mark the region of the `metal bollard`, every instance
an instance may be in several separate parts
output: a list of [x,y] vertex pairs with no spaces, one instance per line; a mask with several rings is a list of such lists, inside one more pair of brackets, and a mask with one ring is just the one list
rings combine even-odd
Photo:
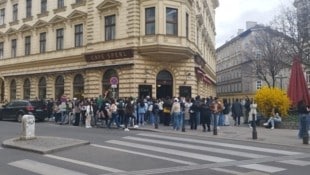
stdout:
[[213,126],[213,135],[217,135],[217,125],[216,114],[213,114],[214,118],[213,116],[214,119]]
[[256,128],[256,124],[255,120],[256,122],[255,118],[255,114],[252,114],[252,119],[251,123],[252,121],[252,126],[253,130],[252,131],[252,139],[257,139],[257,132]]
[[182,116],[182,132],[186,132],[185,126],[184,113]]
[[301,121],[301,130],[303,142],[303,144],[309,144],[309,137],[308,128],[309,130],[308,126],[309,128],[307,121],[307,116],[302,116]]

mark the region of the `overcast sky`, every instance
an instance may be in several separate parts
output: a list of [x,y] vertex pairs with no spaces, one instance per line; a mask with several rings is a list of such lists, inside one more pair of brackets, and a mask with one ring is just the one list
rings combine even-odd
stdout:
[[291,2],[294,0],[219,0],[219,6],[216,10],[215,21],[216,19],[216,47],[219,47],[229,40],[237,35],[238,29],[246,29],[246,24],[245,26],[246,21],[254,21],[260,24],[268,24],[273,18],[275,14],[279,13],[279,10],[282,4]]

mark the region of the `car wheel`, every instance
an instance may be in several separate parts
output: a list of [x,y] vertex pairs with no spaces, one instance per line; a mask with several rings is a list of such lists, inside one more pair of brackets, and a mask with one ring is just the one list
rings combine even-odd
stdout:
[[23,114],[21,113],[20,112],[17,116],[17,121],[20,122],[22,121]]

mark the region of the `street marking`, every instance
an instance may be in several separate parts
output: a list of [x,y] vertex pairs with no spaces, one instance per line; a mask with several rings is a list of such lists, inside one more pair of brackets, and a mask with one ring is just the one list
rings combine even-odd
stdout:
[[232,171],[234,170],[229,170],[222,168],[210,168],[210,169],[220,172],[231,174],[236,175],[240,175],[241,173],[242,172]]
[[89,167],[98,169],[107,171],[115,173],[121,172],[125,172],[122,170],[116,169],[109,167],[99,165],[87,162],[71,159],[63,157],[47,154],[45,155],[44,156],[55,159],[68,162],[75,164],[76,164]]
[[209,145],[226,147],[238,149],[249,150],[253,151],[257,151],[267,153],[279,154],[286,155],[291,155],[304,154],[300,152],[295,152],[282,150],[265,148],[251,146],[247,146],[235,144],[223,143],[216,142],[210,141],[198,140],[194,139],[182,138],[167,136],[152,134],[145,133],[141,133],[137,135],[143,136],[162,139],[167,139],[177,141],[187,142],[194,143],[205,144]]
[[196,150],[207,151],[215,153],[225,154],[230,155],[242,157],[251,158],[264,158],[269,156],[249,153],[236,151],[234,150],[221,149],[209,147],[202,146],[198,146],[187,144],[178,143],[174,142],[163,141],[151,139],[141,138],[134,137],[128,136],[127,137],[123,137],[123,138],[131,140],[143,142],[152,143],[158,144],[171,146],[184,148]]
[[273,173],[286,170],[287,169],[281,168],[280,168],[272,166],[263,165],[257,164],[250,164],[246,165],[241,165],[237,167],[240,167],[250,169],[252,169],[265,172],[269,173]]
[[283,161],[277,161],[279,162],[292,165],[302,166],[306,166],[310,165],[310,162],[309,161],[295,160],[287,160]]
[[55,166],[43,163],[42,163],[27,159],[22,160],[9,163],[9,165],[19,168],[42,175],[53,175],[57,174],[74,175],[88,175],[83,173],[82,173]]
[[159,156],[151,154],[141,153],[142,152],[131,151],[123,149],[116,148],[112,147],[104,146],[95,144],[91,144],[91,146],[102,148],[114,150],[124,152],[133,154],[140,155],[148,157],[160,159],[169,161],[178,163],[182,164],[191,165],[197,165],[197,163],[175,159]]
[[158,148],[160,147],[151,146],[140,144],[136,144],[128,142],[121,141],[115,140],[108,140],[110,141],[106,141],[106,142],[119,145],[136,148],[138,148],[151,151],[164,153],[174,155],[185,157],[202,160],[213,162],[226,162],[233,161],[235,160],[223,158],[212,156],[205,155],[187,152],[175,150],[176,149]]

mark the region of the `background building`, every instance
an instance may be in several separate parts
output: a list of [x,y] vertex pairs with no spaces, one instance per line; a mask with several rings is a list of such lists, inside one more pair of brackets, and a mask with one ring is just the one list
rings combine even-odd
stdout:
[[[258,48],[257,42],[260,46],[266,47],[263,45],[268,43],[258,43],[264,40],[267,42],[274,42],[280,45],[281,43],[276,41],[277,37],[272,29],[261,25],[257,25],[257,23],[248,21],[246,24],[246,30],[239,29],[237,36],[228,41],[217,49],[217,94],[220,98],[227,99],[231,102],[236,99],[243,99],[246,97],[253,98],[257,90],[268,84],[263,79],[271,80],[273,78],[266,72],[265,77],[260,77],[260,74],[257,72],[260,65],[256,63],[254,66],[255,61],[268,60],[268,55]],[[274,77],[275,79],[274,86],[286,90],[288,84],[290,71],[289,66],[283,63],[283,67],[279,66],[275,62],[274,68],[278,69]],[[263,67],[264,71],[268,72],[268,68]],[[262,40],[258,41],[258,38],[263,38]],[[281,56],[275,59],[282,59]],[[264,38],[266,33],[267,33],[266,38]],[[268,36],[275,36],[274,38]],[[275,53],[277,56],[279,53]]]
[[0,88],[1,100],[44,98],[58,98],[64,95],[70,98],[93,97],[106,93],[110,96],[119,97],[126,97],[151,96],[155,98],[170,96],[207,96],[215,94],[215,68],[216,64],[215,55],[215,9],[219,5],[218,0],[167,0],[163,1],[153,0],[53,0],[0,0]]

